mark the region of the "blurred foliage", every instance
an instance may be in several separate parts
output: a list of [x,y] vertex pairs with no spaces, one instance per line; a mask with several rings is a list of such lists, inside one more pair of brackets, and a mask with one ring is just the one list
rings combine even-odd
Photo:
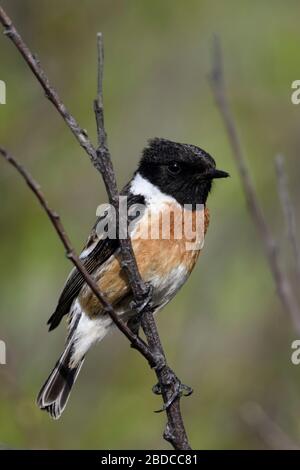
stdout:
[[[223,44],[228,90],[258,192],[268,218],[282,249],[282,264],[293,273],[293,267],[278,200],[273,160],[277,152],[286,154],[293,200],[299,201],[300,108],[291,104],[291,82],[299,78],[300,57],[298,53],[300,5],[298,1],[218,1],[74,0],[3,0],[2,2],[30,46],[37,54],[55,86],[72,112],[94,138],[95,130],[92,102],[96,87],[96,32],[102,30],[105,41],[105,107],[109,141],[120,186],[126,182],[135,168],[142,148],[149,137],[160,136],[201,146],[213,155],[221,168],[231,173],[231,180],[219,181],[210,197],[211,223],[200,261],[188,283],[158,318],[159,328],[170,363],[185,383],[194,387],[194,395],[182,403],[187,430],[194,448],[264,448],[266,444],[241,418],[240,409],[246,402],[255,401],[296,441],[300,442],[300,373],[290,360],[290,345],[296,334],[275,293],[273,282],[249,214],[228,143],[206,79],[210,66],[211,41],[213,33],[219,33]],[[35,406],[36,393],[63,348],[64,326],[49,335],[45,323],[53,310],[61,287],[70,268],[56,235],[32,195],[11,168],[0,161],[0,238],[0,339],[7,341],[8,365],[0,367],[0,443],[13,448],[159,448],[166,446],[161,437],[165,416],[152,413],[160,406],[160,399],[150,393],[155,377],[120,334],[107,338],[91,352],[62,419],[55,423]],[[2,36],[0,40],[0,78],[7,83],[7,104],[0,107],[0,142],[18,156],[41,183],[49,201],[61,215],[76,247],[80,249],[94,221],[96,206],[106,198],[102,182],[57,113],[44,97],[38,84],[14,47]]]

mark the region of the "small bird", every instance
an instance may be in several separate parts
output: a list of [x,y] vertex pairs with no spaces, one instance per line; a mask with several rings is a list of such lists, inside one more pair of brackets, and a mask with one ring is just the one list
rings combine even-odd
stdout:
[[[197,243],[190,245],[185,232],[186,220],[192,219],[192,226],[199,231],[195,223],[197,214],[203,216],[203,237],[209,225],[209,213],[206,203],[214,179],[228,177],[228,173],[217,169],[214,159],[202,149],[192,145],[173,142],[162,138],[151,139],[144,150],[137,170],[121,194],[127,197],[129,232],[132,242],[133,249],[141,276],[152,287],[152,305],[155,313],[163,308],[175,295],[191,274],[201,250]],[[103,339],[114,327],[113,322],[75,267],[71,272],[62,291],[55,311],[48,322],[50,331],[56,328],[64,316],[68,315],[68,334],[64,351],[38,395],[37,403],[40,408],[47,411],[54,419],[58,419],[65,408],[73,385],[76,379],[89,349],[97,342]],[[102,215],[98,219],[80,256],[81,260],[96,282],[100,290],[121,318],[137,332],[139,324],[133,320],[138,317],[133,308],[133,296],[122,266],[118,239],[105,236],[103,227],[99,229]],[[164,214],[172,213],[168,236],[162,233]],[[151,236],[154,222],[158,224],[158,236]],[[193,233],[192,241],[197,240],[197,233]],[[184,234],[180,237],[175,236],[175,232]]]

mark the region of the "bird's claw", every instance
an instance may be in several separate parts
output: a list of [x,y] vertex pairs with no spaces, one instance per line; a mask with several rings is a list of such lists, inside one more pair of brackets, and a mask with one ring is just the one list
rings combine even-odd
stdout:
[[134,334],[138,335],[142,316],[145,309],[147,307],[151,305],[153,288],[150,284],[147,284],[148,290],[146,296],[144,297],[140,300],[132,300],[129,305],[130,309],[136,314],[128,321],[128,326]]
[[152,388],[152,392],[157,395],[161,395],[162,394],[161,387],[159,383],[155,384]]
[[[185,396],[190,396],[193,392],[192,388],[182,383],[177,377],[174,372],[169,369],[168,374],[169,375],[168,380],[168,385],[173,385],[174,387],[172,391],[172,395],[168,398],[167,402],[163,405],[162,409],[155,411],[157,413],[165,411],[173,404],[176,399]],[[157,384],[153,386],[152,390],[154,394],[161,395],[162,393],[161,386],[158,382]]]
[[147,283],[147,292],[143,298],[139,300],[133,299],[130,303],[130,309],[136,312],[136,314],[141,316],[146,307],[150,305],[152,300],[153,288],[151,284]]
[[136,316],[131,318],[130,318],[127,323],[127,325],[133,334],[139,336],[139,331],[141,323],[141,319],[140,318],[136,318]]

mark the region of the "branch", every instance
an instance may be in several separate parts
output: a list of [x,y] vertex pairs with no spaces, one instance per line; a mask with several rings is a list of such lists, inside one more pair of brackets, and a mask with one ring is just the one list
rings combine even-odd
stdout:
[[236,125],[228,102],[225,85],[221,47],[218,38],[215,37],[213,53],[213,64],[211,73],[209,79],[212,91],[226,130],[236,164],[241,180],[248,208],[261,239],[266,257],[268,261],[270,269],[274,279],[278,295],[283,305],[288,312],[291,318],[296,331],[300,334],[300,311],[298,303],[290,284],[289,280],[280,266],[278,255],[278,250],[276,244],[266,220],[252,181],[246,162],[246,158],[240,141]]
[[134,334],[122,320],[118,316],[111,305],[106,299],[99,289],[96,283],[90,275],[77,255],[72,246],[68,236],[57,213],[51,209],[45,198],[45,197],[40,188],[40,185],[35,181],[27,170],[9,153],[4,149],[0,147],[0,155],[4,157],[8,163],[12,165],[23,178],[38,200],[40,204],[46,213],[52,224],[65,249],[67,258],[71,261],[80,273],[95,295],[104,307],[104,309],[109,315],[118,328],[129,340],[132,346],[140,352],[148,361],[152,368],[156,365],[156,360],[149,348],[138,336]]
[[104,61],[104,54],[103,37],[101,32],[97,32],[97,54],[98,58],[97,67],[97,98],[95,102],[95,111],[97,124],[98,138],[98,144],[100,148],[107,146],[107,136],[105,131],[104,122],[103,94],[103,83]]
[[[137,310],[142,311],[141,320],[141,324],[147,340],[150,349],[157,359],[157,365],[155,370],[164,402],[164,409],[167,413],[168,421],[164,434],[164,438],[172,444],[176,449],[190,449],[180,409],[180,394],[178,391],[181,385],[180,381],[167,365],[165,354],[160,339],[153,315],[151,289],[144,282],[140,275],[132,247],[130,237],[118,239],[121,247],[123,265],[127,272],[128,277],[133,293]],[[97,153],[99,160],[103,162],[103,176],[110,199],[116,210],[118,226],[124,226],[123,222],[127,223],[127,221],[119,221],[118,192],[110,153],[107,144],[107,136],[104,124],[103,84],[104,51],[102,34],[98,32],[97,37],[98,63],[97,98],[94,102],[94,108],[97,126],[98,144]]]
[[[122,264],[126,271],[133,293],[137,310],[142,312],[141,323],[152,355],[151,359],[155,358],[155,370],[160,387],[168,420],[164,436],[176,449],[190,449],[180,410],[180,399],[182,392],[180,381],[167,365],[165,356],[154,320],[151,304],[151,293],[148,285],[144,283],[140,275],[132,248],[130,238],[119,238],[122,255]],[[22,55],[44,90],[47,98],[51,101],[61,115],[81,146],[89,156],[94,166],[102,175],[110,202],[115,208],[118,215],[118,191],[110,153],[107,144],[107,138],[104,126],[103,95],[102,89],[103,75],[103,46],[101,33],[98,34],[98,91],[94,106],[97,124],[98,138],[98,149],[94,147],[87,135],[67,109],[55,90],[51,85],[48,78],[37,59],[31,52],[14,26],[11,20],[0,6],[0,21],[5,29],[5,33],[11,40]],[[129,331],[125,333],[132,343],[133,337],[128,337]],[[101,296],[98,291],[97,297],[101,301]],[[76,258],[70,257],[73,262]],[[89,279],[84,276],[85,280]]]
[[249,402],[242,406],[240,412],[241,419],[249,426],[255,430],[258,435],[271,449],[278,450],[300,450],[299,444],[298,444],[272,419],[258,403],[254,402]]
[[296,220],[294,207],[291,199],[289,191],[287,174],[285,168],[285,158],[281,155],[277,155],[275,159],[275,165],[278,182],[278,191],[284,217],[285,225],[287,231],[287,235],[293,252],[293,257],[297,273],[298,278],[300,281],[300,251],[296,233]]
[[61,115],[79,143],[88,154],[96,167],[97,163],[97,159],[96,150],[89,139],[85,130],[81,128],[73,116],[69,112],[56,91],[51,85],[47,76],[43,70],[37,57],[31,52],[14,26],[11,20],[0,5],[0,21],[4,28],[4,34],[12,41],[19,51],[43,88],[46,96],[52,103]]

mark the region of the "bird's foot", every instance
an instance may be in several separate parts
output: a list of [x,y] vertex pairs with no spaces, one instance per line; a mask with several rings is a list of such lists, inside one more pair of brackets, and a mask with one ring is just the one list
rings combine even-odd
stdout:
[[[177,398],[184,396],[188,396],[193,393],[193,389],[187,385],[183,384],[169,367],[167,367],[165,382],[165,386],[171,388],[171,394],[168,399],[164,404],[162,409],[155,411],[160,412],[165,411],[172,405]],[[157,383],[152,389],[153,393],[160,395],[162,394],[162,388],[161,384]]]
[[135,299],[131,301],[129,306],[131,310],[135,312],[135,315],[130,319],[129,320],[127,324],[128,326],[134,334],[138,335],[141,323],[141,320],[144,312],[146,308],[151,306],[152,297],[153,289],[151,285],[147,283],[147,286],[148,290],[146,294],[142,299],[138,300]]
[[128,320],[127,325],[131,331],[134,335],[139,336],[139,332],[141,324],[141,318],[137,318],[137,316],[134,316]]
[[130,302],[130,309],[134,311],[138,315],[142,315],[146,307],[150,306],[152,300],[153,288],[151,284],[150,283],[146,283],[147,291],[142,297],[141,299],[135,299]]

